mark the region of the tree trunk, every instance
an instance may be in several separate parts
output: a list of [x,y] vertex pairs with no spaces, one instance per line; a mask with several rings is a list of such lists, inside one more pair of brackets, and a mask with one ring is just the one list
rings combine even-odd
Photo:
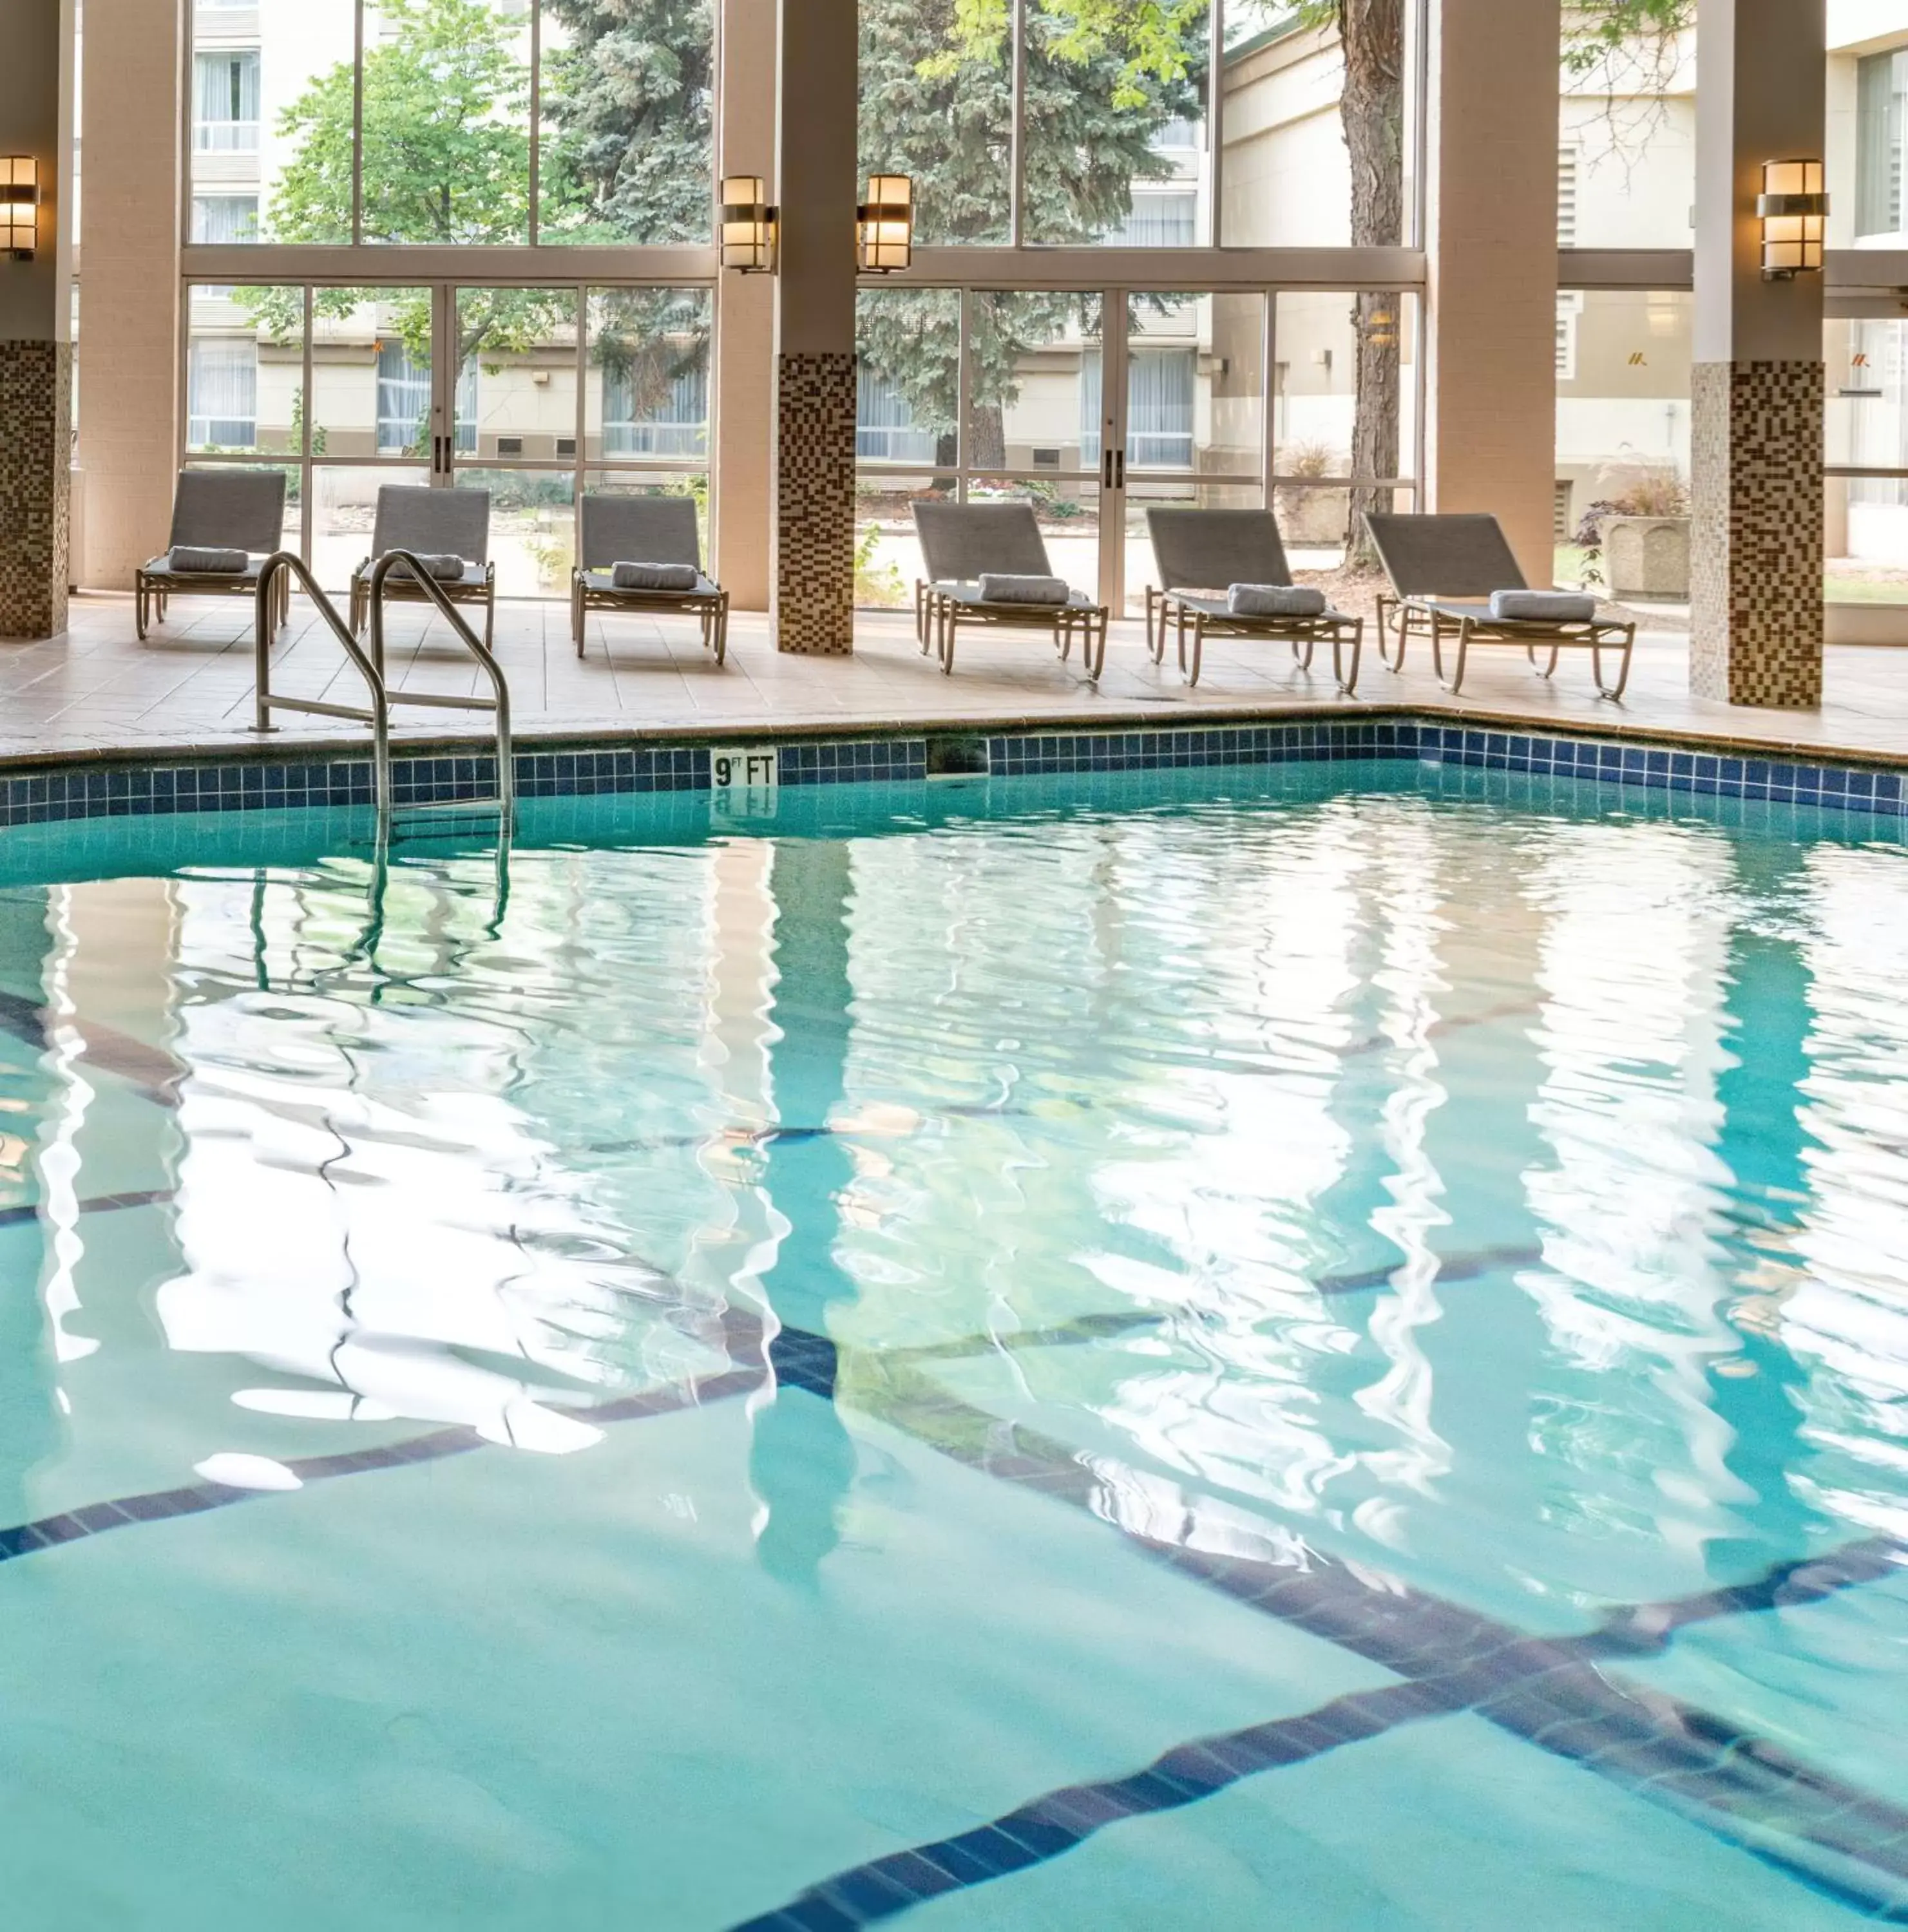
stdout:
[[1006,467],[1003,405],[975,402],[970,406],[969,466],[971,472],[997,472]]
[[[1357,247],[1397,247],[1404,239],[1405,0],[1339,0],[1339,22],[1345,69],[1341,119],[1351,163],[1351,243]],[[1399,473],[1403,308],[1396,292],[1366,292],[1356,297],[1353,317],[1356,337],[1356,395],[1351,472],[1360,479],[1395,476]],[[1353,488],[1348,504],[1348,562],[1368,564],[1373,560],[1361,520],[1365,512],[1389,510],[1393,493],[1368,487]]]

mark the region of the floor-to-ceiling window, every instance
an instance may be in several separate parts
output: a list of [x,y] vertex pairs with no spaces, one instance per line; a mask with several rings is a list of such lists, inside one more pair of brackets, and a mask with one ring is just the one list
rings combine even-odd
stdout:
[[714,311],[712,256],[715,0],[640,0],[620,8],[572,0],[194,0],[185,197],[181,214],[187,280],[182,455],[192,464],[282,462],[290,479],[287,541],[335,588],[368,550],[379,489],[396,482],[489,491],[491,554],[506,595],[563,595],[575,552],[575,502],[581,490],[663,490],[707,499]]
[[[918,208],[917,268],[902,286],[864,286],[858,320],[859,598],[864,603],[905,605],[921,568],[912,508],[924,496],[1029,502],[1059,574],[1130,610],[1153,574],[1146,512],[1164,505],[1273,506],[1302,528],[1305,568],[1331,572],[1354,560],[1364,509],[1415,503],[1420,407],[1416,287],[1359,284],[1378,250],[1421,274],[1417,257],[1420,0],[1356,9],[1343,29],[1365,37],[1351,49],[1318,11],[1269,0],[860,0],[863,170],[909,172]],[[1344,293],[1319,292],[1318,251],[1339,251]],[[1393,88],[1347,88],[1348,63],[1395,74]]]

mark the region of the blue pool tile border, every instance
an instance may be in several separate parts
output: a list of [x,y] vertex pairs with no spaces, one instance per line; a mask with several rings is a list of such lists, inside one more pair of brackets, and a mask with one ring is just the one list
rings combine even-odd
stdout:
[[[756,741],[777,748],[782,786],[926,783],[933,767],[930,738],[975,754],[956,775],[1005,778],[1315,762],[1398,760],[1900,818],[1908,808],[1908,772],[1862,763],[1853,754],[1816,760],[1762,755],[1745,748],[1645,742],[1399,716],[1369,718],[1294,719],[1192,726],[927,734]],[[348,754],[281,760],[181,761],[154,766],[77,761],[0,774],[0,826],[194,812],[365,806],[373,802],[370,760]],[[614,747],[519,747],[515,761],[518,795],[525,799],[711,791],[712,753],[707,744],[645,743]],[[395,798],[400,806],[482,800],[495,794],[494,757],[461,750],[398,758],[394,766]]]

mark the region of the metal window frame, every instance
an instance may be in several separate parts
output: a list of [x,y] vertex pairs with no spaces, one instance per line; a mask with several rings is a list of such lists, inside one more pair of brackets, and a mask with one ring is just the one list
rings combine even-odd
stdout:
[[[178,468],[222,466],[283,468],[296,472],[300,481],[300,555],[308,562],[314,554],[317,476],[326,468],[436,472],[429,455],[365,454],[320,457],[313,452],[316,296],[326,287],[433,292],[433,412],[441,404],[444,336],[455,328],[455,305],[460,289],[528,286],[573,292],[576,302],[575,454],[573,458],[485,459],[452,451],[449,478],[472,469],[572,475],[573,514],[592,476],[705,476],[715,492],[716,381],[721,322],[714,277],[610,277],[586,280],[575,276],[574,257],[585,250],[551,250],[572,272],[560,277],[504,278],[468,273],[447,277],[336,275],[312,280],[257,272],[264,265],[253,260],[249,275],[189,271],[182,284],[176,452]],[[700,456],[588,455],[587,421],[590,297],[599,293],[660,287],[699,289],[710,294],[710,410],[706,449]],[[303,335],[301,377],[305,398],[299,446],[295,451],[209,453],[191,449],[188,381],[192,340],[191,304],[197,289],[235,284],[301,287]],[[630,251],[612,251],[626,262]],[[239,251],[256,258],[260,249]]]

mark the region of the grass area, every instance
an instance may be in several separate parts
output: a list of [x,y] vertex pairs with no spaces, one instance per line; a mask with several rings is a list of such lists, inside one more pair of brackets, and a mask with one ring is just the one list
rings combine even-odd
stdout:
[[1827,602],[1908,604],[1908,575],[1897,577],[1851,577],[1831,573],[1825,578],[1825,596]]

